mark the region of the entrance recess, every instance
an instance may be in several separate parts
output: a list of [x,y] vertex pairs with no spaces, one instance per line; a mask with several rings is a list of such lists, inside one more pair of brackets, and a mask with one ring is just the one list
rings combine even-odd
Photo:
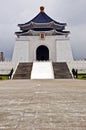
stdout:
[[42,45],[38,47],[36,51],[36,60],[41,61],[39,60],[43,61],[46,60],[44,61],[49,60],[49,50],[46,46]]

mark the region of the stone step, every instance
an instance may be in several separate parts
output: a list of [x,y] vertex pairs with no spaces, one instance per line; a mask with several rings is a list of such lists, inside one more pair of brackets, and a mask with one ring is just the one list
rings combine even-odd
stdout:
[[[72,78],[71,74],[66,63],[67,62],[54,62],[52,63],[54,72],[54,78],[57,79],[68,79]],[[13,79],[30,79],[31,77],[31,72],[33,64],[32,62],[30,63],[19,63],[19,64],[15,73],[13,77]]]
[[55,79],[68,79],[72,78],[72,76],[70,72],[66,63],[67,62],[55,62],[51,63],[53,64],[54,75]]
[[32,62],[30,63],[19,63],[19,64],[15,73],[13,77],[13,79],[30,79],[32,67],[33,63]]

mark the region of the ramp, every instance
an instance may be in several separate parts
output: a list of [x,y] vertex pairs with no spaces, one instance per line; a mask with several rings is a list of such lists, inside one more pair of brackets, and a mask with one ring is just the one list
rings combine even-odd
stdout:
[[54,75],[53,70],[52,62],[46,61],[47,62],[43,61],[44,62],[41,61],[39,62],[34,62],[33,65],[31,75],[31,79],[54,79]]

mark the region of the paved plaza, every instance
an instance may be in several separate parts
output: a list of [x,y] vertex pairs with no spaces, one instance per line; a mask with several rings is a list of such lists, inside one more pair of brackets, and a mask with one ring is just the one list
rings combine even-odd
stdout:
[[14,80],[0,81],[0,130],[86,130],[86,80],[81,80],[83,81],[71,79],[67,80]]

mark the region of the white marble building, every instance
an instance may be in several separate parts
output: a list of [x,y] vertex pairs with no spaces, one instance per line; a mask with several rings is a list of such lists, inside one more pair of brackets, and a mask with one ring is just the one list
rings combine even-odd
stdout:
[[18,24],[18,27],[19,25],[21,31],[15,33],[17,36],[14,50],[13,55],[12,61],[15,62],[30,62],[44,60],[50,60],[53,62],[62,62],[73,61],[72,51],[71,49],[69,37],[69,31],[65,31],[65,26],[68,24],[64,23],[61,23],[57,22],[48,16],[44,11],[44,7],[40,7],[40,11],[38,15],[30,21],[24,24]]
[[[7,74],[11,71],[12,67],[14,71],[12,77],[11,77],[12,79],[17,69],[20,62],[24,62],[22,63],[29,62],[37,63],[42,63],[41,65],[41,66],[36,66],[38,67],[38,71],[34,76],[31,78],[38,75],[38,73],[43,74],[45,73],[45,76],[41,78],[44,78],[49,74],[49,77],[47,78],[54,78],[53,75],[54,72],[51,72],[52,75],[51,75],[48,73],[46,74],[47,71],[50,72],[49,68],[49,64],[51,63],[52,66],[52,62],[66,62],[71,73],[72,75],[72,70],[73,68],[78,70],[79,73],[86,73],[86,61],[74,61],[70,44],[70,35],[69,37],[70,32],[65,30],[65,28],[67,24],[65,23],[63,23],[57,22],[48,16],[44,11],[44,7],[40,7],[40,11],[38,15],[30,21],[24,24],[18,24],[19,27],[21,31],[15,33],[16,35],[16,40],[13,54],[12,61],[10,62],[0,62],[0,73],[3,74]],[[34,66],[35,65],[33,65],[31,73],[31,77],[33,74],[32,73],[34,70]],[[42,66],[46,62],[42,62],[43,61],[47,61],[46,63],[46,67],[44,66]],[[39,72],[39,69],[42,68],[41,71],[43,72]],[[37,70],[37,69],[35,69],[36,72]],[[46,70],[44,71],[43,69],[45,69]],[[38,78],[41,77],[40,75]],[[36,61],[42,61],[38,62]],[[52,71],[53,67],[51,70]],[[51,62],[49,63],[47,62]],[[36,78],[38,77],[35,77]]]

